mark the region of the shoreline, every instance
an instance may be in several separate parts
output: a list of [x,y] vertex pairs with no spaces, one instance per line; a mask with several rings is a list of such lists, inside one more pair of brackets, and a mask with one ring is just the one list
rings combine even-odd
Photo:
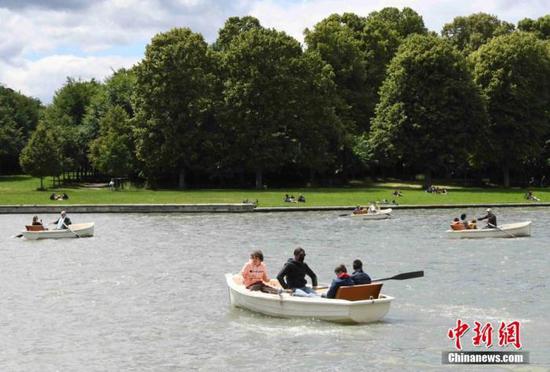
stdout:
[[[57,213],[61,210],[66,210],[71,213],[243,213],[302,212],[339,211],[352,211],[356,206],[326,206],[304,207],[256,207],[252,204],[236,203],[238,204],[74,204],[52,205],[0,205],[0,214],[22,214],[45,213]],[[550,207],[550,203],[466,203],[464,204],[437,204],[415,205],[380,205],[384,207],[396,210],[403,209],[425,209],[492,208]]]

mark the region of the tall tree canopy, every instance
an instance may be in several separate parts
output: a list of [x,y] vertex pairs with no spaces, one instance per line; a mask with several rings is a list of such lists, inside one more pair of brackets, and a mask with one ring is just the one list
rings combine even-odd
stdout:
[[223,28],[220,29],[218,33],[218,37],[216,41],[212,46],[214,50],[221,51],[226,50],[233,40],[235,38],[244,32],[254,29],[259,29],[263,28],[257,18],[250,16],[239,17],[233,16],[235,17],[229,17],[226,21]]
[[533,32],[539,38],[543,40],[550,40],[550,14],[544,15],[546,16],[541,17],[536,20],[526,18],[518,22],[518,29],[522,31],[529,32]]
[[136,68],[137,83],[136,88],[136,101],[137,105],[136,122],[138,127],[137,136],[137,156],[145,164],[145,172],[150,180],[163,173],[178,175],[179,187],[186,187],[185,172],[197,166],[205,136],[203,125],[209,117],[216,78],[214,74],[214,61],[202,36],[186,28],[176,28],[164,33],[156,35],[146,49],[145,58]]
[[515,32],[515,33],[495,38],[471,55],[470,59],[474,67],[473,74],[475,81],[480,87],[487,100],[487,109],[489,117],[489,132],[491,140],[491,150],[486,153],[486,160],[502,169],[504,186],[510,186],[510,169],[540,155],[545,141],[550,131],[550,58],[548,46],[531,33]]
[[38,123],[40,113],[42,108],[39,100],[25,96],[9,88],[0,85],[0,173],[9,172],[15,172],[19,171],[19,154]]
[[458,49],[467,55],[475,51],[481,46],[485,44],[493,37],[508,34],[514,31],[514,24],[499,20],[496,16],[484,13],[476,13],[471,15],[455,17],[451,23],[445,24],[441,32],[442,36],[447,39]]
[[426,174],[426,184],[430,185],[432,172],[450,164],[459,164],[466,161],[480,130],[485,124],[484,110],[480,95],[470,76],[464,57],[447,43],[435,36],[414,35],[407,39],[399,49],[388,69],[388,75],[381,89],[381,100],[377,107],[369,137],[363,141],[363,153],[384,164],[400,164]]

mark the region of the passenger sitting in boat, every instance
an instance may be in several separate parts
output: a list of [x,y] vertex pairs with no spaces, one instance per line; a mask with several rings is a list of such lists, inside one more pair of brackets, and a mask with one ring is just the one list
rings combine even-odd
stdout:
[[363,271],[363,265],[361,260],[357,259],[353,261],[353,267],[354,271],[351,276],[352,280],[353,280],[354,284],[358,285],[361,284],[369,284],[371,283],[371,279],[369,275]]
[[289,258],[277,276],[278,281],[284,289],[292,289],[294,296],[307,297],[315,297],[319,295],[311,288],[306,286],[307,282],[304,276],[308,275],[311,279],[312,287],[317,287],[317,276],[304,261],[306,254],[303,248],[299,247],[294,250],[294,258]]
[[496,228],[497,226],[497,220],[496,216],[489,207],[486,211],[487,213],[486,215],[477,219],[477,221],[481,221],[482,220],[487,219],[487,225],[483,228]]
[[365,213],[365,211],[362,207],[358,205],[353,211],[353,214],[361,214]]
[[267,293],[280,293],[281,291],[266,284],[269,280],[266,266],[263,262],[263,254],[261,250],[255,250],[250,255],[250,260],[242,267],[241,274],[246,288],[252,291],[261,291]]
[[465,228],[463,222],[462,224],[457,216],[450,225],[452,230],[464,230]]
[[42,226],[43,225],[42,221],[38,219],[38,216],[33,216],[32,223],[32,225],[38,225]]
[[56,229],[68,229],[68,226],[72,224],[72,223],[69,217],[67,216],[66,215],[66,211],[61,211],[60,216],[60,218],[54,222],[52,223],[56,224]]
[[323,293],[322,297],[331,298],[335,298],[338,288],[342,286],[351,286],[355,284],[351,277],[347,272],[347,270],[344,264],[341,264],[336,267],[334,271],[337,277],[333,280],[329,289],[326,293]]
[[468,229],[477,229],[476,219],[475,221],[475,219],[471,221],[468,225]]
[[466,218],[467,216],[467,215],[463,213],[464,214],[461,214],[460,218],[460,222],[463,224],[465,229],[468,229],[468,226],[469,224]]

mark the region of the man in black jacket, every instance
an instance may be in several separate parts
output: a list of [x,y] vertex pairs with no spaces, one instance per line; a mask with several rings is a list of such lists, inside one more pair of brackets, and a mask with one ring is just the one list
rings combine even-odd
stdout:
[[295,296],[310,297],[319,296],[312,288],[306,286],[307,281],[304,276],[308,275],[311,279],[313,288],[317,286],[317,276],[304,261],[306,255],[303,248],[298,247],[294,251],[294,259],[290,258],[281,270],[277,276],[277,278],[282,287],[286,289],[292,289]]
[[357,259],[353,261],[353,266],[354,272],[352,273],[351,278],[356,285],[363,284],[369,284],[371,283],[371,279],[369,275],[363,271],[363,265],[361,260]]
[[496,216],[489,207],[486,211],[487,213],[486,215],[477,219],[479,221],[486,219],[487,219],[487,224],[486,228],[497,228],[497,220]]

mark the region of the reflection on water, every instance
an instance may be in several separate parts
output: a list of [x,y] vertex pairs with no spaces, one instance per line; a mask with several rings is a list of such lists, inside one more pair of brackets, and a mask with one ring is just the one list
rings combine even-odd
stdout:
[[[27,241],[11,237],[30,219],[29,215],[0,215],[0,256],[2,260],[0,275],[0,370],[163,370],[195,368],[233,370],[288,365],[290,369],[350,370],[368,366],[372,369],[432,370],[441,368],[441,352],[453,348],[445,333],[460,318],[468,323],[521,320],[523,348],[531,353],[531,362],[542,368],[550,364],[548,355],[550,324],[547,314],[550,303],[547,266],[550,258],[550,213],[542,209],[497,209],[500,223],[534,220],[532,238],[476,240],[447,240],[443,233],[456,210],[395,211],[393,220],[365,221],[339,216],[338,212],[305,213],[180,215],[130,214],[90,214],[70,215],[74,222],[95,221],[96,237],[83,239]],[[230,307],[223,273],[239,271],[252,249],[262,248],[270,274],[274,276],[298,244],[306,249],[308,262],[322,282],[329,283],[336,264],[345,263],[349,269],[354,258],[361,258],[372,278],[385,277],[408,271],[424,270],[426,277],[419,279],[386,282],[382,291],[396,297],[384,322],[367,325],[349,326],[313,320],[288,320],[272,318]],[[464,211],[473,217],[476,210]]]

